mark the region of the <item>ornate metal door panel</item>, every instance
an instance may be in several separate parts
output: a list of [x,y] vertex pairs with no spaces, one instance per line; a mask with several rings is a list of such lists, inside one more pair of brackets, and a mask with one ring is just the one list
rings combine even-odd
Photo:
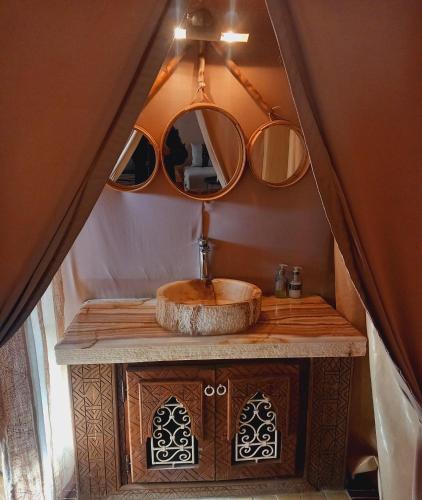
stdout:
[[127,376],[130,459],[132,482],[147,482],[212,480],[216,477],[214,463],[215,457],[214,430],[215,399],[204,394],[206,386],[214,386],[214,370],[202,367],[190,366],[186,367],[172,367],[133,369],[128,369]]
[[295,474],[299,393],[299,365],[292,363],[273,363],[247,364],[246,363],[217,369],[216,376],[216,386],[222,388],[216,398],[216,480],[251,478],[275,477]]

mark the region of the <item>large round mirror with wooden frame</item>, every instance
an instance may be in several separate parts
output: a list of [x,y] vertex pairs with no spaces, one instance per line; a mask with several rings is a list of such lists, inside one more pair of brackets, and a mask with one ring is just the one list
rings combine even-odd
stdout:
[[228,193],[238,182],[244,169],[246,158],[246,147],[242,131],[236,120],[226,111],[211,103],[196,103],[182,110],[171,120],[162,137],[161,148],[161,155],[164,172],[171,185],[179,192],[190,198],[205,201],[218,199]]
[[140,191],[150,184],[157,173],[159,161],[159,152],[157,144],[149,133],[141,127],[135,126],[108,180],[107,184],[113,188],[120,191]]
[[274,120],[263,125],[256,130],[252,135],[248,144],[248,154],[250,166],[254,176],[260,181],[271,187],[283,187],[292,185],[302,178],[306,172],[310,164],[309,159],[303,137],[299,128],[284,120]]

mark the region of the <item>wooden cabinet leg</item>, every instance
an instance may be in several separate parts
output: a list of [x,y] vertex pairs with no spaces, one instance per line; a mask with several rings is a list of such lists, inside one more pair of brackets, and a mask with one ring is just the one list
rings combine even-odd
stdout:
[[306,473],[307,479],[315,488],[344,488],[345,465],[347,445],[350,393],[353,363],[353,358],[312,358],[311,363],[311,374],[309,400],[307,462]]
[[115,420],[115,410],[116,400],[114,379],[115,375],[114,365],[75,365],[70,367],[73,407],[75,437],[77,457],[78,477],[78,497],[82,499],[101,498],[117,491],[118,487],[118,452],[116,443]]

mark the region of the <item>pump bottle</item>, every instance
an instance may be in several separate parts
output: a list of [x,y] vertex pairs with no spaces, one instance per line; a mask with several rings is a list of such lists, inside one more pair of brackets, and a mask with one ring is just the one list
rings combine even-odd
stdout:
[[278,298],[283,298],[287,297],[287,278],[286,274],[288,266],[285,264],[279,264],[279,266],[275,276],[275,296]]
[[301,272],[302,268],[299,266],[295,266],[293,267],[292,278],[288,284],[288,296],[291,298],[300,298],[302,294],[302,283]]

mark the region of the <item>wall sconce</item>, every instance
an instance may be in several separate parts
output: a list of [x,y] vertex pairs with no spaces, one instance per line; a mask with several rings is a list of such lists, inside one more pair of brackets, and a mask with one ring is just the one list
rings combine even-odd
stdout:
[[208,9],[202,8],[195,11],[188,13],[186,17],[185,26],[179,26],[174,29],[174,38],[177,40],[188,39],[193,40],[216,41],[221,41],[230,43],[239,42],[247,43],[249,37],[249,33],[240,33],[229,31],[221,32],[215,25],[214,19],[211,13]]
[[235,42],[241,42],[245,43],[248,42],[249,34],[250,33],[237,33],[229,31],[230,32],[225,32],[221,33],[220,40],[226,42],[230,43]]
[[183,28],[180,27],[176,27],[174,30],[174,38],[177,40],[187,39],[187,30]]

